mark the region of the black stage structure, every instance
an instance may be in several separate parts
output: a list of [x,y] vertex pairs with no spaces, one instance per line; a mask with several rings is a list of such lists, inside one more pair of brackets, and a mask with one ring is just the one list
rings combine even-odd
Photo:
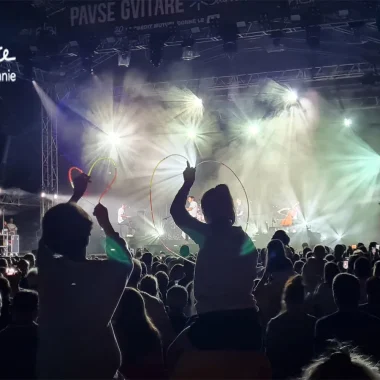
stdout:
[[[83,80],[96,71],[121,65],[132,68],[137,67],[148,74],[149,83],[143,86],[152,96],[173,86],[190,89],[199,96],[207,93],[212,99],[216,112],[226,107],[236,94],[243,97],[245,90],[250,88],[250,95],[263,79],[272,79],[280,83],[314,88],[339,109],[363,109],[378,108],[380,104],[379,77],[377,72],[380,42],[380,1],[265,0],[137,0],[91,1],[36,0],[32,1],[5,1],[1,3],[0,22],[1,44],[16,60],[11,62],[1,61],[0,70],[16,74],[18,80],[36,81],[57,102],[77,97],[84,91]],[[58,194],[59,182],[57,116],[49,113],[41,105],[41,191],[49,195]],[[172,64],[185,65],[196,75],[171,78],[170,69]],[[52,196],[41,197],[41,216],[55,203]],[[0,205],[13,202],[8,193],[6,201],[0,193]],[[113,88],[115,100],[121,95],[122,86]],[[264,245],[267,237],[263,237],[259,245]]]

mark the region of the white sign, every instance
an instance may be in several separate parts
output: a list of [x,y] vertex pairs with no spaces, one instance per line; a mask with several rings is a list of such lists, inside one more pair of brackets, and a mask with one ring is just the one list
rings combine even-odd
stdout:
[[[8,68],[7,72],[0,72],[0,83],[3,82],[15,82],[16,80],[16,73],[12,72]],[[9,57],[9,50],[7,49],[3,49],[2,45],[1,47],[0,45],[0,63],[7,62],[11,62],[16,60],[16,57]]]

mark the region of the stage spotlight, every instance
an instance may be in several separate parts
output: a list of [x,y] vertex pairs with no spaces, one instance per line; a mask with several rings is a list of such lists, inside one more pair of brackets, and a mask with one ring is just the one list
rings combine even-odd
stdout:
[[194,105],[197,107],[202,107],[203,105],[203,100],[200,98],[194,95]]
[[339,241],[341,241],[343,237],[342,235],[338,234],[336,234],[336,239]]
[[298,100],[298,95],[296,91],[294,90],[289,90],[286,95],[286,102],[289,103],[296,103]]
[[54,194],[53,198],[56,200],[58,199],[58,194]]
[[252,124],[248,126],[248,131],[251,136],[254,136],[258,134],[259,130],[259,128],[257,124]]
[[118,145],[120,141],[120,137],[116,134],[113,132],[112,132],[107,135],[107,143],[110,145],[114,146]]
[[352,124],[352,120],[349,118],[345,118],[344,121],[344,126],[346,127],[350,127]]
[[45,198],[46,197],[46,193],[45,192],[41,192],[40,196],[42,197],[40,198]]
[[191,130],[188,130],[187,135],[189,139],[194,140],[195,140],[197,136],[197,132],[193,129],[189,129]]

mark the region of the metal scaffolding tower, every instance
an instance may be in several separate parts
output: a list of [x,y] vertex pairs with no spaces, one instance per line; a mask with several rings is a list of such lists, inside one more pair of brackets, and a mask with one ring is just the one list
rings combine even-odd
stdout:
[[[54,195],[58,193],[58,146],[57,123],[57,116],[55,107],[45,108],[44,104],[41,101],[41,135],[42,151],[41,160],[42,164],[41,168],[42,172],[41,195],[40,212],[41,220],[48,209],[53,206],[54,199]],[[54,86],[50,86],[44,89],[51,99],[55,99],[55,91]]]

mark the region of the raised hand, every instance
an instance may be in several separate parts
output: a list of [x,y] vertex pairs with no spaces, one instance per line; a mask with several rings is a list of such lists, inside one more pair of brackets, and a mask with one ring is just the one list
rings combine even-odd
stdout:
[[83,196],[87,189],[88,183],[90,183],[90,177],[84,173],[81,173],[80,175],[73,179],[74,189],[73,194],[73,198],[77,199],[78,200]]
[[106,207],[99,203],[95,206],[93,214],[96,218],[99,224],[104,230],[107,233],[111,226],[111,224],[109,220],[108,211]]
[[195,179],[195,177],[196,169],[191,167],[190,166],[189,162],[187,160],[187,166],[183,173],[184,182],[192,185],[194,183]]

